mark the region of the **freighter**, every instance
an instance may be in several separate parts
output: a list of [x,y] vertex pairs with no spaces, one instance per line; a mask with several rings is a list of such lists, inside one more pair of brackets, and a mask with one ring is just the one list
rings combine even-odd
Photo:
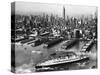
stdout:
[[61,48],[65,49],[69,49],[73,46],[79,43],[79,40],[75,39],[71,40],[70,40],[64,43]]

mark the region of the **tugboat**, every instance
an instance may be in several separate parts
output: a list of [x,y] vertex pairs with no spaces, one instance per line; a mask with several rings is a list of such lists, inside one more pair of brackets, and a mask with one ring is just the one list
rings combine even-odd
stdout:
[[54,57],[53,59],[50,59],[46,61],[39,63],[36,65],[36,68],[49,67],[53,67],[59,65],[66,64],[70,64],[79,62],[89,60],[89,57],[85,55],[78,55],[74,54],[76,55],[71,55],[67,56],[69,55],[65,56],[57,57],[58,58]]

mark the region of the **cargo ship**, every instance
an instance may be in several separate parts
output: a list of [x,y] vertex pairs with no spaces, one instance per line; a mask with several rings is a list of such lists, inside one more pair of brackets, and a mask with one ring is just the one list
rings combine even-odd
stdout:
[[53,39],[49,41],[45,44],[44,48],[50,48],[62,42],[63,41],[65,40],[62,38],[53,38]]
[[69,49],[73,46],[79,43],[79,40],[75,39],[71,40],[69,40],[63,44],[61,48],[64,49]]

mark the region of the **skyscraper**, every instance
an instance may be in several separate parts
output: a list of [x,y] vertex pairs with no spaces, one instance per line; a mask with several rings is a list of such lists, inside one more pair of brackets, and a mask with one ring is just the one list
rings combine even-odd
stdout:
[[65,21],[65,7],[63,5],[63,18]]

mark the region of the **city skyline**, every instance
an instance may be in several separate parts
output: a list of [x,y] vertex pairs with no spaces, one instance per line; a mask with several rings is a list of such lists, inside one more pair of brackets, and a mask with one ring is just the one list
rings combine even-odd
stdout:
[[35,3],[27,2],[29,3],[25,2],[16,2],[16,4],[15,8],[16,14],[20,14],[31,15],[35,15],[44,14],[42,13],[57,15],[61,17],[63,17],[63,7],[65,7],[65,16],[79,16],[84,15],[85,16],[90,15],[94,15],[97,11],[97,7],[92,6],[91,8],[91,6],[87,6],[73,5],[69,5],[65,4],[67,5],[59,4],[51,4],[39,3]]

